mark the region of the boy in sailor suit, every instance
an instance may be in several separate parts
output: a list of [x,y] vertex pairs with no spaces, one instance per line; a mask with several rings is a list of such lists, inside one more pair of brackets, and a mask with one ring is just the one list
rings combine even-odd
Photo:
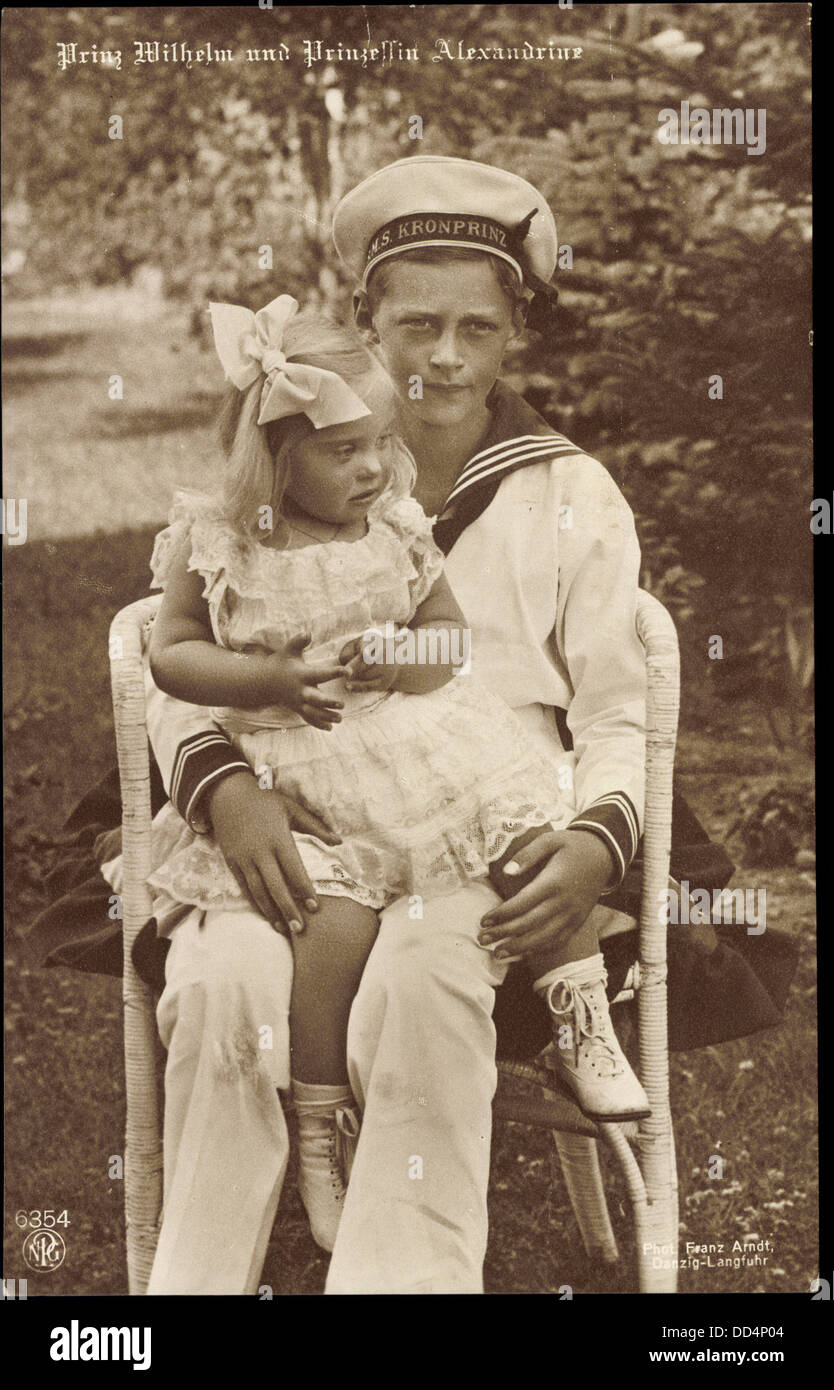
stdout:
[[[400,429],[417,462],[416,496],[428,514],[439,516],[434,535],[448,557],[448,576],[472,629],[474,669],[526,721],[532,736],[564,749],[564,793],[578,811],[567,831],[542,835],[506,869],[508,886],[534,877],[503,905],[489,885],[479,883],[423,905],[419,920],[404,901],[388,908],[352,1010],[348,1069],[364,1118],[327,1283],[327,1292],[474,1292],[482,1289],[492,1099],[496,1083],[493,999],[510,961],[559,940],[566,964],[591,957],[592,969],[564,984],[572,971],[555,969],[536,981],[559,1025],[570,1024],[574,1046],[559,1051],[566,1079],[589,1114],[645,1113],[645,1096],[612,1035],[599,1036],[599,994],[605,982],[592,908],[619,884],[637,849],[643,801],[644,658],[635,627],[639,553],[631,512],[609,475],[496,379],[504,351],[529,306],[537,322],[544,321],[557,246],[552,214],[537,190],[515,175],[465,160],[416,157],[382,169],[345,197],[334,216],[334,236],[340,257],[357,278],[356,321],[376,344],[402,399]],[[240,986],[289,997],[292,956],[282,935],[265,936],[263,920],[221,922],[186,918],[174,931],[158,1018],[169,1055],[166,1094],[166,1208],[152,1292],[229,1291],[256,1283],[286,1164],[286,1132],[277,1099],[271,1132],[253,1129],[241,1186],[261,1195],[259,1204],[218,1200],[223,1162],[224,1098],[203,1061],[224,1010],[195,1000],[227,993],[230,970]],[[319,833],[302,810],[265,791],[202,712],[150,691],[147,709],[152,742],[174,803],[194,827],[210,828],[266,919],[301,917],[314,930],[311,887],[295,854],[289,825]],[[411,1179],[415,1154],[421,1161],[421,1180]]]
[[[617,887],[636,851],[643,807],[644,663],[635,628],[639,554],[631,511],[603,467],[554,430],[498,379],[504,349],[521,325],[548,330],[557,234],[545,199],[522,178],[472,161],[417,156],[382,169],[345,196],[335,215],[336,250],[357,281],[355,313],[399,388],[399,428],[417,462],[416,494],[447,557],[447,574],[472,631],[473,669],[560,758],[560,794],[577,808],[566,831],[542,835],[505,867],[508,902],[482,881],[417,907],[402,900],[386,910],[351,1012],[347,1060],[362,1124],[327,1281],[327,1292],[480,1292],[487,1235],[487,1192],[497,1032],[502,1055],[532,1056],[551,1036],[547,1010],[531,997],[528,973],[508,960],[546,947],[569,965],[595,951],[597,921],[613,976],[633,960],[628,936],[608,936],[614,919],[630,921],[597,903],[635,910],[628,879]],[[160,694],[148,679],[152,809],[159,810],[167,794],[193,827],[213,834],[258,912],[189,912],[164,943],[149,921],[132,950],[137,971],[162,992],[156,1017],[166,1049],[165,1205],[150,1293],[251,1293],[256,1291],[290,1150],[277,1087],[287,1086],[293,951],[274,923],[300,919],[312,931],[317,906],[293,840],[293,830],[334,839],[307,809],[261,786],[205,711]],[[30,926],[27,944],[32,963],[119,974],[122,955],[121,927],[108,916],[113,888],[98,868],[119,853],[120,797],[115,768],[77,807],[66,826],[75,846],[50,877],[55,900]],[[746,1035],[779,1022],[796,959],[792,943],[769,930],[749,961],[722,941],[712,954],[684,949],[688,938],[670,938],[670,1044],[687,1049]],[[566,1080],[585,1109],[598,1114],[611,1097],[587,1063],[617,1042],[595,1028],[594,996],[603,980],[540,980],[556,1029],[567,1013],[590,1046],[559,1050]],[[678,799],[671,828],[674,877],[723,889],[733,865]],[[273,1050],[261,1052],[257,1087],[234,1062],[236,1040],[273,1022]]]

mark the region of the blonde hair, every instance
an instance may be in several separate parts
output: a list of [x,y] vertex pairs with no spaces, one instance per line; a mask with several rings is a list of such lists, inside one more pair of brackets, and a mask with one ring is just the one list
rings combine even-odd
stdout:
[[[222,401],[218,421],[219,442],[226,459],[220,505],[225,518],[242,533],[264,540],[270,533],[257,525],[265,504],[278,516],[290,476],[293,453],[303,440],[316,432],[308,418],[300,414],[259,426],[257,422],[264,379],[262,374],[245,391],[230,385]],[[315,311],[304,310],[286,324],[282,349],[287,359],[337,373],[364,402],[384,384],[394,389],[382,366],[356,332]],[[393,467],[385,492],[405,496],[412,488],[416,471],[412,456],[399,438],[392,452]]]

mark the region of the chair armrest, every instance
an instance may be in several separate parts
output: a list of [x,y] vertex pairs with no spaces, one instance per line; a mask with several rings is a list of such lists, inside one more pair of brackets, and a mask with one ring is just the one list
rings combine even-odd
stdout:
[[646,771],[640,935],[640,960],[650,979],[653,967],[666,966],[666,923],[660,911],[669,881],[669,872],[674,762],[680,697],[679,649],[677,635],[671,615],[657,599],[641,589],[638,596],[637,631],[646,653]]
[[674,760],[680,692],[678,640],[672,618],[659,601],[641,590],[638,601],[637,628],[646,653],[646,774],[642,885],[639,942],[640,988],[638,992],[638,1029],[641,1078],[651,1106],[651,1116],[641,1122],[638,1141],[642,1156],[641,1166],[650,1203],[655,1203],[658,1217],[667,1211],[675,1213],[671,1220],[676,1236],[676,1212],[672,1195],[675,1186],[674,1149],[669,1108],[669,1066],[667,1012],[667,924],[661,908],[669,880]]
[[151,894],[145,883],[151,871],[151,832],[150,769],[146,721],[143,653],[147,629],[160,606],[161,596],[152,596],[138,601],[121,610],[112,621],[109,636],[111,683],[117,751],[122,799],[123,859],[123,885],[122,900],[125,980],[133,975],[131,952],[136,935],[151,914]]

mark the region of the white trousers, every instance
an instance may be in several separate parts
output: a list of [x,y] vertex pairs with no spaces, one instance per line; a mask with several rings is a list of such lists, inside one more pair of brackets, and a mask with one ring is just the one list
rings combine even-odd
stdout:
[[289,1011],[293,964],[290,944],[255,912],[194,911],[174,928],[166,964],[166,984],[157,1008],[158,1030],[168,1053],[165,1076],[163,1222],[148,1288],[148,1294],[249,1294],[256,1290],[288,1160],[288,1136],[277,1088],[289,1086]]
[[[480,919],[498,900],[490,885],[480,882],[422,904],[422,917],[403,899],[386,911],[351,1012],[348,1043],[349,1075],[363,1118],[349,1189],[326,1286],[326,1293],[480,1293],[487,1234],[486,1200],[495,1084],[494,990],[508,968],[476,945]],[[194,911],[173,930],[166,966],[166,985],[156,1010],[160,1034],[166,1047],[163,1222],[148,1294],[236,1294],[256,1291],[287,1165],[289,1139],[277,1089],[289,1086],[289,1012],[293,958],[288,942],[255,912]]]

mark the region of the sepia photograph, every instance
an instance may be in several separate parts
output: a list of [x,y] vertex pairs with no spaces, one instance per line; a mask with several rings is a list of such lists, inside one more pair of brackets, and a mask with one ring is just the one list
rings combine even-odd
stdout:
[[[2,267],[6,1178],[4,1298],[386,1294],[747,1295],[831,1296],[819,1252],[813,559],[831,531],[831,498],[815,497],[812,459],[811,18],[804,3],[566,4],[14,8],[2,11]],[[53,1331],[52,1360],[151,1360],[150,1343],[72,1322]],[[692,1360],[785,1360],[771,1310],[760,1333],[700,1341]],[[671,1359],[675,1328],[664,1328],[654,1359]]]

